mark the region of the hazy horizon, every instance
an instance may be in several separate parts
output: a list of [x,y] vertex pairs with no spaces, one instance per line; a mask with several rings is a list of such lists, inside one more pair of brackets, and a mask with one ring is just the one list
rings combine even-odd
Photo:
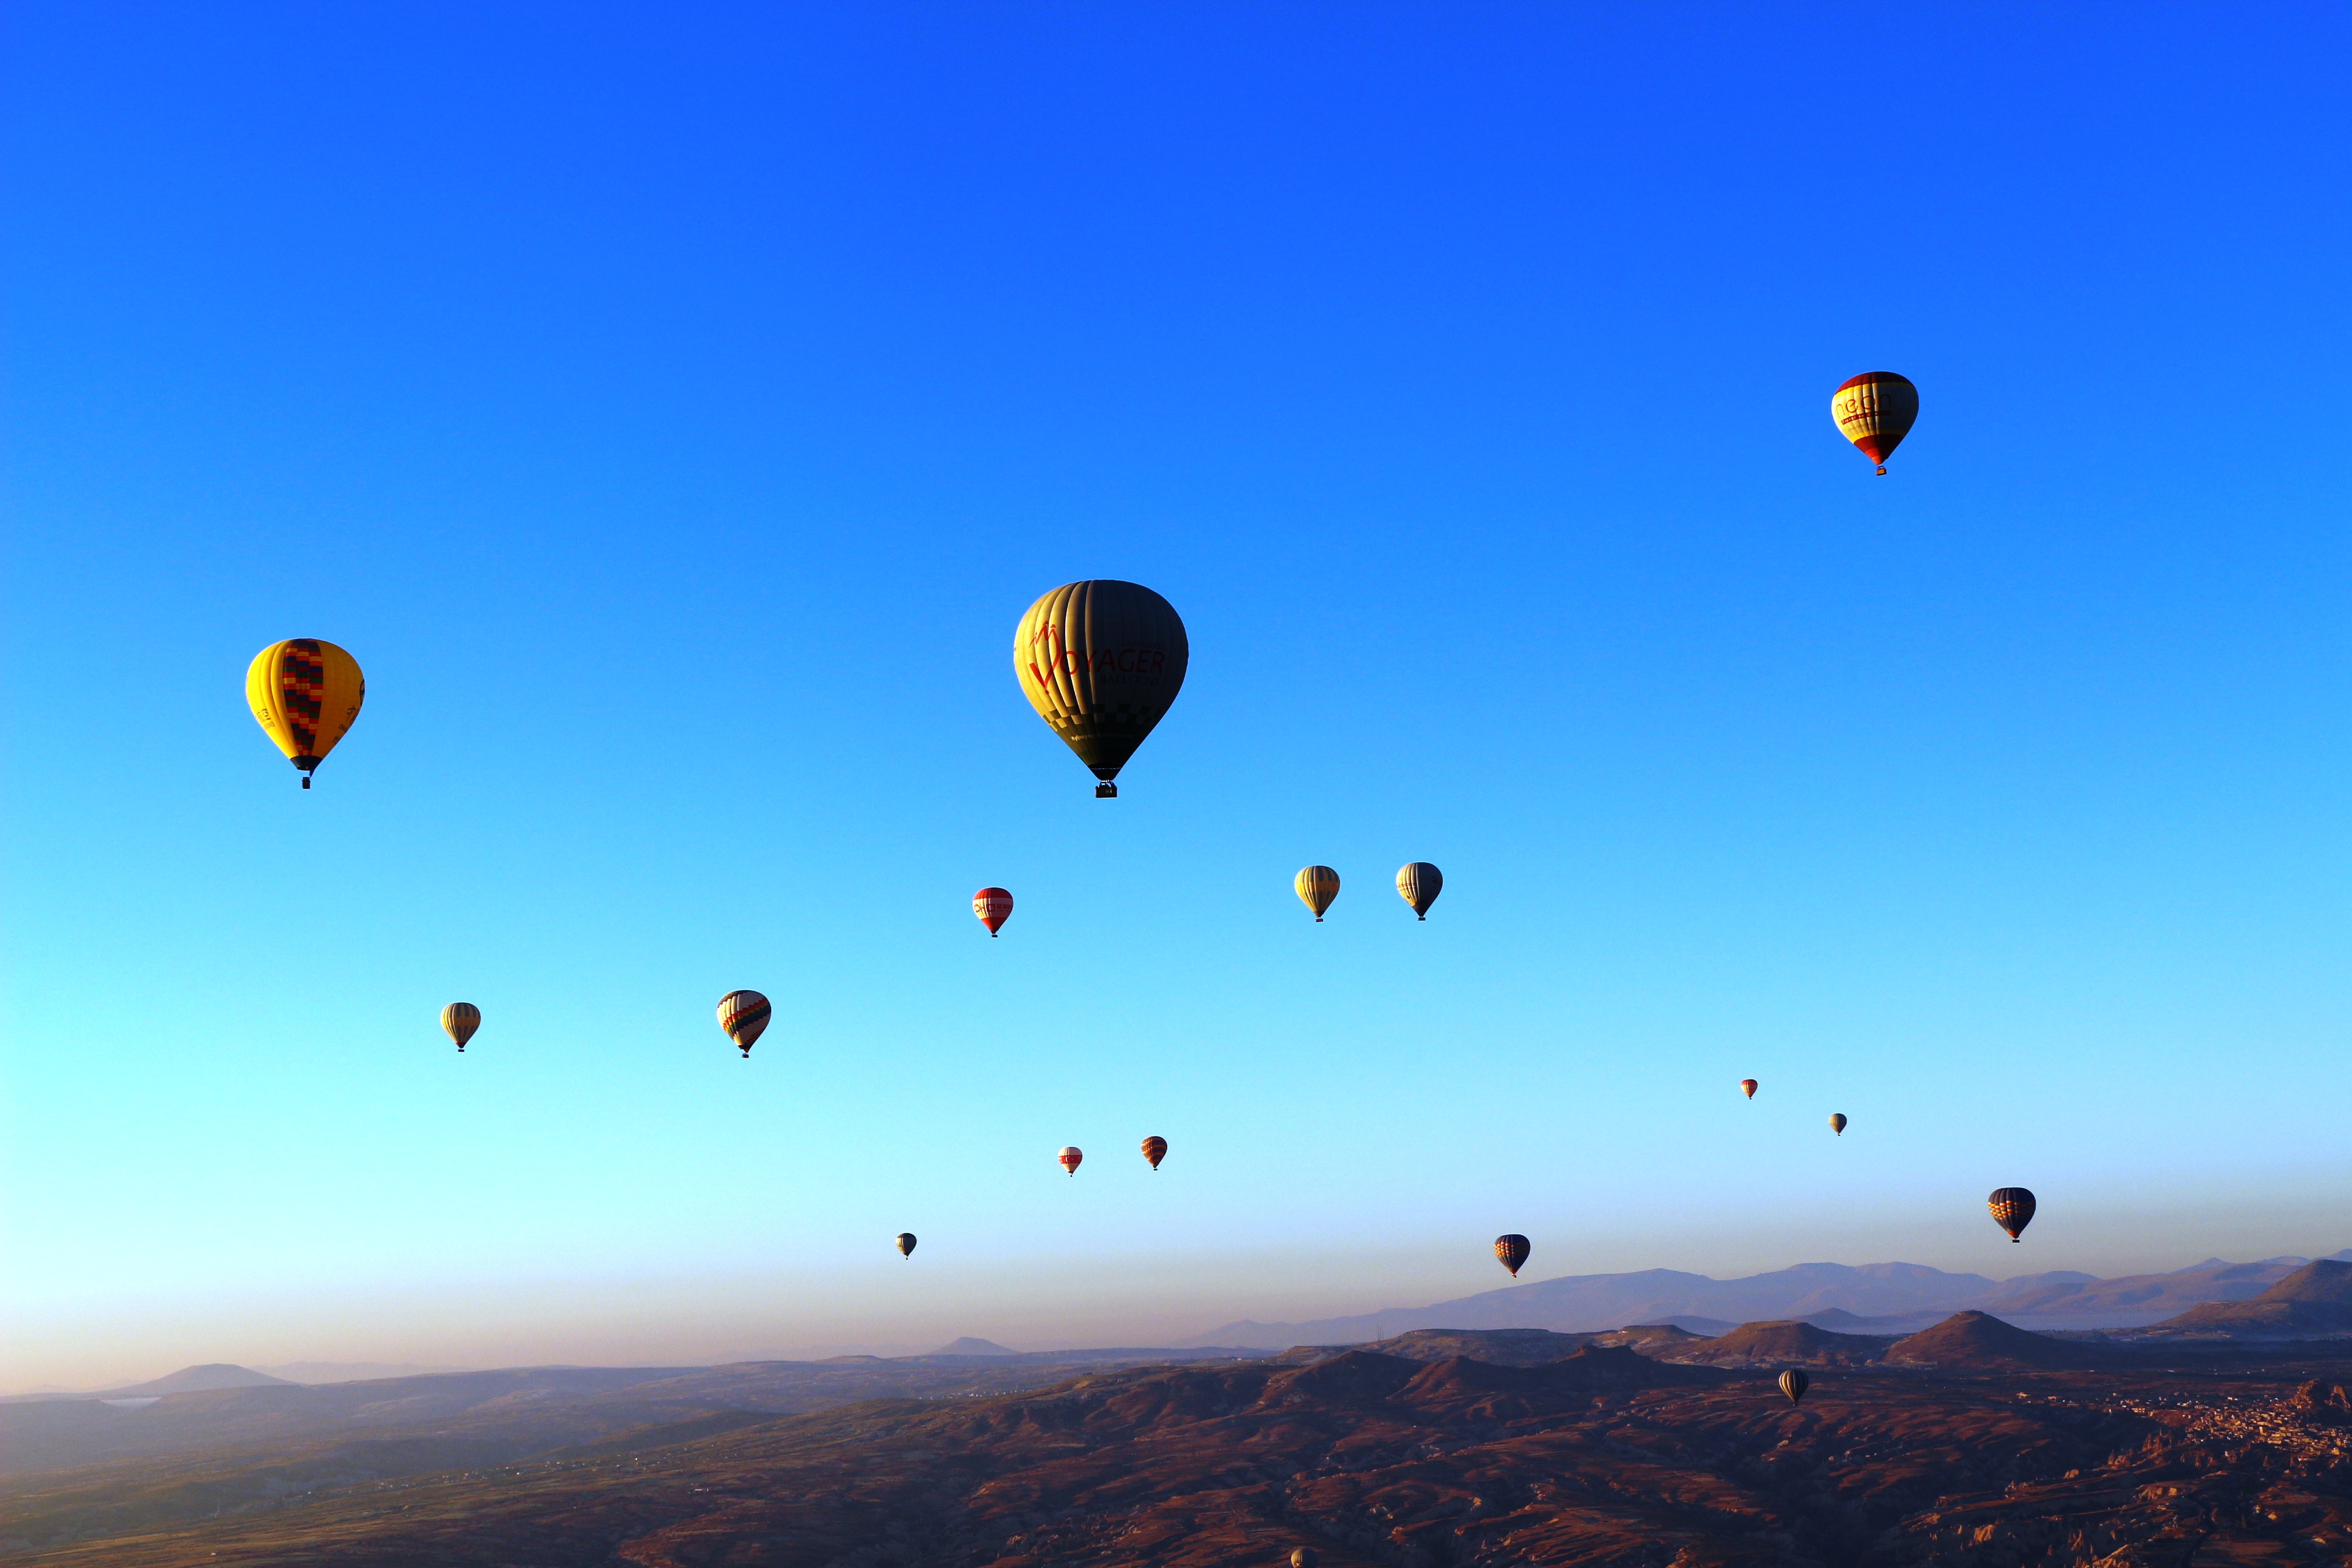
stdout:
[[[2344,1247],[2352,1068],[2352,572],[2347,208],[2344,12],[1770,13],[1703,8],[691,7],[661,11],[11,7],[0,552],[0,1386],[110,1386],[202,1362],[694,1363],[825,1345],[1124,1344],[1450,1300],[1505,1284],[1492,1238],[1532,1237],[1528,1279],[1665,1267],[1723,1279],[1820,1259],[2109,1276]],[[1010,667],[1014,624],[1041,593],[1090,576],[1149,584],[1184,618],[1191,675],[1110,799],[1029,708]],[[365,668],[366,705],[307,793],[245,707],[247,662],[289,637],[331,638]],[[1921,416],[1880,479],[1832,424],[1832,389],[1882,368],[1917,383]],[[738,986],[776,1008],[748,1061],[713,1018]],[[2001,1185],[2041,1197],[2021,1247],[1985,1213]],[[1412,860],[1444,872],[1425,923],[1392,890]],[[1321,925],[1291,891],[1310,862],[1344,879]],[[436,1026],[456,999],[484,1016],[462,1057]],[[969,900],[993,884],[1017,903],[992,941]]]

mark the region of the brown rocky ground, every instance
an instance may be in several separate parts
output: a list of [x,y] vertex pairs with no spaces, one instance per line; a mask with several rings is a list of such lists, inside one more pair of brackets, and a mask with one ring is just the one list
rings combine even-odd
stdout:
[[2352,1409],[2335,1393],[2348,1367],[2321,1356],[2237,1370],[2027,1373],[1960,1380],[1905,1372],[1820,1372],[1803,1405],[1791,1408],[1761,1373],[1661,1363],[1620,1348],[1587,1347],[1559,1362],[1524,1367],[1351,1352],[1302,1366],[1270,1362],[1111,1371],[1028,1394],[875,1402],[809,1415],[768,1417],[740,1412],[516,1460],[324,1486],[290,1475],[279,1498],[215,1517],[89,1533],[93,1508],[131,1478],[79,1472],[20,1480],[0,1510],[9,1560],[81,1568],[210,1564],[893,1568],[899,1564],[1271,1566],[1297,1544],[1316,1547],[1324,1564],[1639,1564],[1646,1568],[2073,1564],[2344,1563],[2352,1557]]

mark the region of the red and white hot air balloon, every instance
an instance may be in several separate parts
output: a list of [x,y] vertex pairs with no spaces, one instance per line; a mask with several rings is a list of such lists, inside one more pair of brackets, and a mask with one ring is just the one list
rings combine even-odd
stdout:
[[987,928],[992,937],[995,937],[1013,908],[1013,897],[1007,889],[998,887],[984,887],[971,897],[974,914]]
[[1075,1146],[1066,1146],[1059,1151],[1058,1161],[1067,1173],[1073,1176],[1083,1159],[1083,1152]]

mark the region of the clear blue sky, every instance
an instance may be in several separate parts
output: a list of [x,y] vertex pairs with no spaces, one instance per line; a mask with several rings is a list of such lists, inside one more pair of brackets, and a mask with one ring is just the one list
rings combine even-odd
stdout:
[[[1501,1285],[1489,1238],[1529,1234],[1532,1278],[1659,1265],[1712,1272],[1895,1258],[1999,1274],[2333,1250],[2352,1240],[2347,393],[2351,26],[2341,8],[1811,9],[1521,6],[117,7],[25,4],[5,38],[5,982],[0,1003],[0,1384],[93,1381],[206,1359],[688,1360],[814,1346],[1153,1342],[1223,1321],[1405,1305]],[[1024,704],[1009,667],[1013,622],[1045,588],[1090,575],[1152,584],[1191,628],[1191,679],[1110,804]],[[367,670],[366,710],[307,795],[243,707],[246,661],[290,635],[340,641]],[[1885,479],[1835,434],[1831,390],[1875,367],[1913,377],[1924,413]],[[768,992],[777,1021],[746,1065],[711,1016],[730,987]],[[2026,1247],[2006,1246],[1981,1205],[2003,1183],[2042,1194]],[[1416,858],[1448,879],[1426,925],[1388,886]],[[1289,891],[1310,860],[1346,879],[1319,928]],[[1020,900],[993,943],[967,904],[989,882]],[[435,1022],[459,997],[487,1018],[463,1059]]]

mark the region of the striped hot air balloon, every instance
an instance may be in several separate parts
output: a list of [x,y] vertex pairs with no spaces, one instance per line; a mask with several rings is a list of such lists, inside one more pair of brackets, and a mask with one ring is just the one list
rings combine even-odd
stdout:
[[1168,1142],[1164,1138],[1154,1135],[1144,1139],[1140,1146],[1142,1153],[1149,1163],[1152,1170],[1156,1172],[1168,1152]]
[[272,741],[302,773],[302,788],[310,788],[312,772],[352,727],[364,698],[364,678],[353,657],[337,645],[310,637],[273,642],[249,663],[246,691],[253,715]]
[[1878,475],[1886,474],[1885,461],[1913,426],[1920,405],[1916,386],[1902,375],[1888,372],[1874,372],[1853,376],[1838,387],[1832,397],[1832,415],[1842,434],[1874,461]]
[[1988,1200],[1990,1211],[1997,1225],[2008,1233],[2013,1244],[2020,1241],[2022,1230],[2030,1224],[2036,1211],[2036,1198],[2030,1190],[2021,1187],[2004,1187],[1991,1192]]
[[1186,675],[1190,647],[1182,623],[1170,602],[1142,584],[1107,579],[1075,582],[1049,591],[1033,604],[1016,626],[1013,660],[1021,689],[1039,715],[1097,777],[1097,796],[1117,797],[1116,775],[1171,706]]
[[755,990],[737,990],[720,998],[717,1010],[719,1022],[724,1032],[740,1049],[745,1058],[770,1022],[772,1009],[768,999]]
[[1808,1374],[1801,1369],[1790,1368],[1780,1373],[1777,1381],[1780,1390],[1792,1405],[1800,1403],[1809,1388],[1811,1380]]
[[1396,875],[1397,891],[1413,910],[1419,919],[1425,920],[1427,910],[1433,905],[1443,888],[1443,875],[1434,864],[1416,861],[1402,867]]
[[986,887],[973,894],[972,905],[975,915],[987,928],[992,938],[995,937],[1013,909],[1013,898],[1007,889],[995,887]]
[[894,1241],[903,1258],[910,1258],[917,1246],[917,1238],[913,1233],[898,1233]]
[[1743,1079],[1738,1082],[1746,1099],[1752,1100],[1759,1087],[1759,1081],[1753,1079]]
[[1327,866],[1310,865],[1298,871],[1295,879],[1295,889],[1297,895],[1312,911],[1318,923],[1321,923],[1325,912],[1336,898],[1340,887],[1340,879],[1337,871]]
[[1070,1175],[1074,1176],[1084,1157],[1081,1150],[1075,1146],[1065,1146],[1059,1152],[1057,1157],[1059,1163]]
[[1498,1237],[1494,1243],[1494,1250],[1497,1258],[1514,1278],[1530,1255],[1531,1245],[1525,1236],[1512,1233]]
[[440,1016],[440,1025],[456,1043],[457,1049],[461,1054],[481,1023],[481,1013],[473,1004],[463,1002],[454,1002],[446,1005]]

